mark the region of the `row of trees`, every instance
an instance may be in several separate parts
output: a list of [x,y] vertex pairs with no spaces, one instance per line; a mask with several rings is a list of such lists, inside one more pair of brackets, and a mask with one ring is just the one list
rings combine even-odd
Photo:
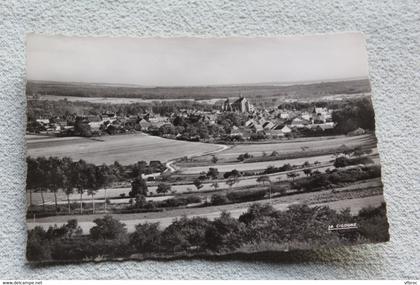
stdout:
[[[27,256],[30,261],[77,260],[85,259],[126,257],[136,255],[143,258],[162,256],[174,256],[189,253],[199,254],[226,253],[231,253],[241,249],[252,248],[257,249],[260,244],[267,250],[267,245],[272,245],[276,248],[292,249],[307,249],[316,247],[349,244],[369,241],[376,242],[389,240],[389,236],[384,204],[377,208],[366,208],[361,210],[358,216],[351,216],[349,209],[339,212],[326,207],[309,207],[305,205],[293,205],[286,211],[278,211],[269,205],[253,204],[238,219],[223,211],[220,216],[212,221],[204,217],[182,218],[176,220],[163,230],[158,223],[146,223],[137,225],[134,232],[129,234],[124,224],[108,216],[94,221],[96,225],[90,229],[89,235],[81,237],[81,231],[74,220],[61,227],[52,227],[46,231],[40,227],[31,230],[28,235]],[[328,226],[344,223],[357,223],[359,229],[352,231],[329,231]]]
[[[117,162],[109,165],[103,164],[98,166],[87,162],[83,160],[75,161],[68,157],[61,158],[55,157],[39,157],[37,158],[27,157],[27,190],[30,194],[30,206],[32,206],[32,192],[39,192],[42,200],[43,210],[45,210],[45,204],[44,193],[49,192],[54,194],[56,212],[59,209],[57,199],[57,195],[58,191],[62,191],[67,197],[69,213],[70,213],[70,195],[77,192],[80,196],[81,213],[82,211],[82,195],[86,193],[93,198],[98,189],[104,188],[105,189],[114,182],[132,180],[132,184],[135,194],[129,195],[132,197],[147,191],[146,183],[141,177],[142,174],[148,174],[165,171],[166,167],[159,161],[150,161],[150,163],[143,161],[124,166]],[[159,189],[163,194],[165,190]],[[106,202],[104,206],[106,208]]]
[[[43,210],[45,210],[45,204],[44,193],[48,191],[54,194],[56,211],[58,211],[57,192],[61,189],[67,197],[68,207],[69,214],[71,212],[70,201],[70,195],[76,192],[80,195],[80,213],[83,214],[83,195],[86,193],[92,197],[92,211],[95,211],[93,198],[99,188],[107,188],[116,178],[111,167],[104,164],[99,166],[88,163],[84,160],[74,161],[70,158],[66,157],[62,158],[52,157],[48,158],[42,157],[35,158],[27,157],[27,189],[30,194],[30,207],[33,205],[32,198],[32,192],[40,192],[42,202]],[[106,211],[106,202],[105,209]]]

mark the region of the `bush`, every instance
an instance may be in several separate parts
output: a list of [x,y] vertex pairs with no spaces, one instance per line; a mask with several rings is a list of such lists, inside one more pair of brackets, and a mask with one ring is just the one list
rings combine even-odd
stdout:
[[171,189],[171,185],[167,183],[159,183],[157,188],[156,192],[160,194],[168,193]]
[[102,218],[95,219],[94,222],[97,225],[90,229],[90,237],[96,240],[101,239],[116,239],[123,235],[125,235],[127,232],[125,225],[125,224],[115,219],[111,216],[107,215]]
[[227,172],[222,176],[226,179],[230,177],[237,177],[241,176],[239,171],[235,169],[229,172]]
[[145,223],[143,224],[138,224],[135,228],[135,232],[130,235],[130,244],[134,246],[138,252],[151,252],[157,250],[159,247],[161,235],[161,231],[159,229],[159,223]]
[[207,218],[199,217],[188,218],[184,216],[180,219],[175,221],[168,227],[163,231],[161,241],[162,241],[161,245],[166,251],[177,252],[181,251],[199,249],[204,247],[205,243],[205,234],[207,230],[211,225],[211,222]]
[[373,163],[373,160],[369,157],[365,157],[349,158],[342,156],[335,159],[334,166],[337,168],[344,167],[352,165],[365,164],[369,164]]
[[242,242],[241,233],[245,226],[236,219],[231,217],[230,213],[223,211],[220,216],[220,217],[214,220],[211,225],[206,231],[205,236],[206,247],[214,251],[228,250],[232,250],[240,246]]
[[269,166],[264,170],[263,174],[269,174],[281,172],[292,170],[294,168],[288,163],[280,167]]
[[231,201],[234,202],[240,202],[253,201],[263,199],[266,194],[267,191],[263,189],[264,190],[245,190],[232,192],[228,193],[226,197]]
[[376,208],[369,207],[361,209],[359,212],[357,219],[360,234],[366,238],[370,241],[376,242],[387,241],[389,240],[389,226],[388,222],[386,218],[386,208],[385,203],[382,203],[380,207]]
[[211,196],[211,202],[209,202],[213,205],[221,205],[230,203],[229,199],[224,195],[219,194],[215,194]]
[[172,198],[168,199],[158,202],[156,202],[156,206],[159,207],[175,207],[184,206],[193,203],[199,203],[201,202],[201,198],[199,196],[193,195],[188,195],[190,196],[176,198]]
[[244,153],[246,154],[241,154],[236,158],[240,161],[244,161],[245,160],[253,157],[253,155],[248,154],[250,153]]

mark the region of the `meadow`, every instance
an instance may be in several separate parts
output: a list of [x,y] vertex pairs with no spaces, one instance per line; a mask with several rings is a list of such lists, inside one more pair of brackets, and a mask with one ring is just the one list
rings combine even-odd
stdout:
[[83,137],[71,138],[38,137],[32,136],[27,138],[27,155],[33,157],[45,156],[70,157],[74,160],[83,159],[89,163],[100,164],[104,163],[111,164],[117,161],[122,164],[128,164],[137,162],[142,160],[147,161],[158,160],[163,162],[183,156],[192,156],[219,150],[222,146],[212,144],[196,142],[190,142],[166,139],[141,133],[113,136],[106,136],[94,138],[81,138]]

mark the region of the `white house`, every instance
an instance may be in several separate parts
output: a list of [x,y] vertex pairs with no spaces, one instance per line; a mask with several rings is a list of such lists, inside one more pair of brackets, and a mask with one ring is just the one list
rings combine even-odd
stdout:
[[283,134],[288,134],[292,132],[292,131],[288,126],[284,126],[281,130]]

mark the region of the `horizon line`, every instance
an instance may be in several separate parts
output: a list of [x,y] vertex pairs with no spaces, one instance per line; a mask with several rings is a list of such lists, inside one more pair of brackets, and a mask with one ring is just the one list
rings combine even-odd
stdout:
[[147,85],[124,83],[116,83],[94,82],[72,81],[41,80],[33,79],[27,79],[26,83],[32,82],[47,83],[75,84],[98,85],[113,87],[113,86],[117,87],[146,88],[196,88],[203,87],[201,88],[214,87],[220,87],[259,86],[285,86],[304,85],[317,84],[339,82],[366,80],[370,81],[369,76],[359,76],[361,77],[356,77],[333,79],[314,80],[308,81],[301,81],[279,82],[260,82],[248,83],[226,84],[202,85],[161,85],[163,86],[155,85]]

